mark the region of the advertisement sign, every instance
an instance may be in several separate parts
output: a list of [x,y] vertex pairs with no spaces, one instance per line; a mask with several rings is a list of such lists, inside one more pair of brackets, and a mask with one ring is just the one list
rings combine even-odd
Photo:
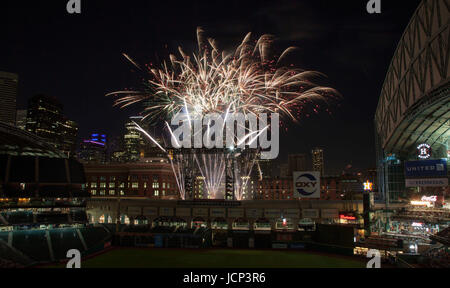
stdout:
[[435,160],[411,161],[405,162],[405,177],[408,179],[416,179],[439,178],[447,178],[447,159],[438,159]]
[[294,184],[294,198],[320,198],[320,172],[293,172]]
[[448,186],[447,167],[447,159],[437,159],[435,160],[411,161],[405,162],[405,175],[406,187],[444,187]]
[[440,178],[436,179],[406,179],[406,187],[447,187],[448,185],[448,178]]

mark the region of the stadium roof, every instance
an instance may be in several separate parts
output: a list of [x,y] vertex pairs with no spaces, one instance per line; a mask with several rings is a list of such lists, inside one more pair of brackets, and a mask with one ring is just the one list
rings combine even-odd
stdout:
[[450,8],[445,0],[423,0],[419,6],[412,18],[399,43],[386,77],[382,90],[375,118],[377,132],[380,137],[381,146],[385,151],[394,152],[407,152],[414,148],[418,142],[426,142],[431,145],[446,144],[450,132],[450,99],[449,95],[450,83],[450,52],[449,48],[450,26]]

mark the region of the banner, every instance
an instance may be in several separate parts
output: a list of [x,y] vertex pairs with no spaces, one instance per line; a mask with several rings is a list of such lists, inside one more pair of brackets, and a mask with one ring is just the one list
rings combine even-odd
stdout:
[[436,159],[434,160],[410,161],[405,162],[405,187],[444,187],[448,186],[447,167],[447,159]]
[[441,178],[437,179],[406,179],[406,187],[447,187],[448,185],[448,178]]
[[320,184],[320,172],[293,172],[294,184],[294,197],[297,198],[316,198],[314,199],[320,198],[321,193]]
[[436,160],[410,161],[405,162],[405,178],[410,179],[416,179],[439,178],[447,178],[447,159],[438,159]]

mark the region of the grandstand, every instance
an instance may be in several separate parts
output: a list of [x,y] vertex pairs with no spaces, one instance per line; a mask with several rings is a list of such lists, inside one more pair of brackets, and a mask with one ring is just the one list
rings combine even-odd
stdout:
[[[103,226],[97,227],[69,228],[41,230],[16,230],[4,232],[0,232],[0,248],[2,252],[0,258],[13,263],[28,265],[39,263],[44,263],[67,260],[66,255],[68,250],[77,249],[85,256],[103,249],[108,241],[111,241],[111,233]],[[3,257],[6,255],[16,255],[13,257]],[[4,254],[3,251],[10,251]],[[23,259],[18,262],[21,256]]]
[[106,243],[111,240],[111,232],[104,226],[89,226],[86,211],[86,200],[89,196],[84,187],[86,181],[83,165],[74,159],[70,159],[40,138],[27,132],[0,122],[0,267],[24,267],[37,263],[43,263],[66,260],[67,250],[78,249],[84,256],[103,249]]

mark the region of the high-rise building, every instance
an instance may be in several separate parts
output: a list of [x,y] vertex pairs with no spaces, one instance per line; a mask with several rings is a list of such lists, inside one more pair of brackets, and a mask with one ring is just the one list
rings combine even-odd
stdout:
[[135,129],[135,125],[133,121],[126,123],[125,128],[126,128],[126,132],[124,136],[124,146],[125,158],[127,162],[133,162],[137,161],[145,156],[143,149],[143,139],[140,132]]
[[16,112],[16,101],[18,93],[18,75],[13,73],[3,72],[0,71],[0,122],[4,122],[15,126]]
[[108,161],[107,156],[107,139],[106,134],[92,133],[90,139],[86,139],[82,141],[78,155],[79,160],[86,163],[104,163]]
[[294,171],[307,171],[307,164],[306,155],[304,154],[290,154],[292,155],[288,155],[288,163],[289,169],[288,171],[289,175],[287,176],[292,177]]
[[66,155],[71,156],[75,156],[76,152],[77,139],[78,131],[78,127],[77,123],[64,117],[63,121],[61,122],[60,129],[61,129],[60,148]]
[[25,109],[20,109],[16,111],[16,127],[17,127],[23,130],[26,130],[27,114],[27,110]]
[[55,98],[40,94],[31,98],[28,103],[27,117],[26,130],[45,139],[55,147],[69,157],[74,155],[76,147],[76,139],[78,131],[77,124],[73,121],[67,119],[63,114],[63,105]]
[[324,176],[325,172],[324,170],[324,166],[323,149],[317,148],[316,148],[312,150],[312,158],[313,170],[316,171],[321,172],[321,175]]

